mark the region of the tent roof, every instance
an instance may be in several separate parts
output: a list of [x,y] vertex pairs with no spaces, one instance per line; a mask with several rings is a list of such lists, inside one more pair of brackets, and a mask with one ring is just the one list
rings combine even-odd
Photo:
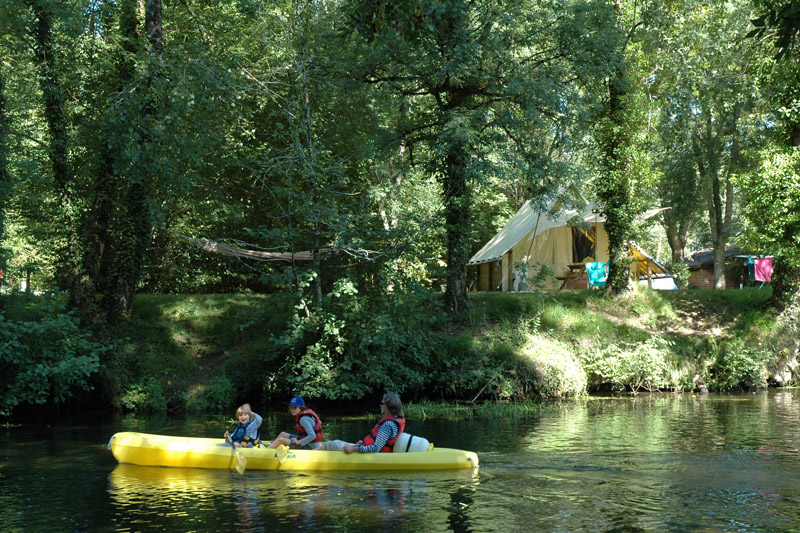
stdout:
[[[594,213],[595,207],[590,203],[582,213],[575,209],[567,210],[558,210],[553,217],[547,214],[554,213],[556,204],[551,204],[544,212],[533,208],[529,199],[499,232],[491,239],[469,260],[468,265],[475,265],[500,260],[502,256],[534,229],[536,235],[553,228],[570,225],[567,222],[575,217],[579,217],[586,223],[605,222],[606,218],[603,214]],[[638,221],[645,220],[668,208],[659,208],[647,211],[637,216]]]
[[638,245],[634,241],[629,241],[632,254],[635,260],[640,262],[639,269],[639,274],[647,274],[646,262],[651,262],[651,272],[654,274],[668,274],[667,268],[664,265],[657,261],[648,254]]

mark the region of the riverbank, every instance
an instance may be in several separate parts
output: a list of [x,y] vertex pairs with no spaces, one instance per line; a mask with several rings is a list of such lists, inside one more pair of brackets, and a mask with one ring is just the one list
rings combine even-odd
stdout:
[[[16,337],[3,348],[4,358],[20,368],[12,399],[19,404],[38,403],[68,398],[64,390],[92,384],[93,390],[76,399],[132,412],[225,411],[242,402],[275,403],[299,393],[318,403],[364,405],[388,390],[398,391],[407,402],[432,405],[442,402],[465,404],[497,403],[579,396],[599,392],[627,393],[645,391],[736,391],[797,384],[797,336],[769,305],[770,289],[653,291],[643,288],[615,299],[596,291],[564,291],[553,293],[484,293],[471,295],[471,309],[457,316],[444,314],[437,297],[387,300],[376,310],[350,304],[326,313],[302,314],[275,295],[138,295],[131,316],[100,336],[89,338],[68,315],[56,309],[59,299],[23,295],[2,301],[5,332]],[[48,387],[29,387],[35,373],[51,375]],[[7,410],[17,404],[4,403]]]
[[[791,334],[768,305],[769,290],[750,289],[739,291],[694,290],[658,292],[643,289],[619,298],[604,297],[593,291],[572,291],[546,294],[526,293],[488,293],[471,295],[471,310],[458,317],[445,317],[435,306],[417,306],[413,322],[408,322],[408,309],[398,321],[407,329],[403,332],[379,320],[366,324],[354,335],[359,326],[335,321],[340,337],[302,326],[292,335],[308,337],[302,342],[287,341],[288,313],[284,314],[264,296],[247,295],[138,296],[131,319],[117,328],[118,345],[108,360],[101,385],[104,398],[121,409],[138,411],[226,409],[236,400],[278,401],[298,392],[321,401],[365,401],[391,387],[414,402],[437,401],[481,402],[566,397],[601,391],[626,392],[662,390],[743,390],[795,384],[798,376],[790,371],[797,356]],[[362,361],[348,356],[347,349],[361,352]],[[331,322],[316,327],[331,328]]]

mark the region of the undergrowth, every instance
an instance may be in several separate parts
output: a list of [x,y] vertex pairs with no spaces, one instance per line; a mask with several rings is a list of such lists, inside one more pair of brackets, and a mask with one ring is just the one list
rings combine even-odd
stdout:
[[[568,291],[544,293],[484,293],[470,295],[470,308],[457,315],[446,315],[437,294],[417,294],[413,299],[395,295],[371,302],[343,285],[323,312],[306,313],[281,296],[245,295],[137,296],[132,317],[116,326],[113,350],[103,353],[95,380],[101,401],[126,411],[225,410],[245,401],[282,401],[294,394],[325,401],[371,401],[386,391],[399,392],[411,411],[426,417],[443,401],[452,416],[473,416],[493,410],[537,410],[538,400],[580,396],[596,392],[634,393],[639,391],[744,390],[797,382],[786,369],[796,355],[796,336],[768,305],[769,289],[718,291],[689,290],[657,292],[642,288],[615,299],[599,291]],[[34,308],[6,300],[6,320],[37,320]]]

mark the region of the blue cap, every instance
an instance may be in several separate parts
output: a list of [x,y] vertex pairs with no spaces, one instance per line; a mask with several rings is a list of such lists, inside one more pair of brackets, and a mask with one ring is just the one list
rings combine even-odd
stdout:
[[290,399],[289,406],[305,406],[305,403],[302,397],[298,396],[294,396],[291,400]]

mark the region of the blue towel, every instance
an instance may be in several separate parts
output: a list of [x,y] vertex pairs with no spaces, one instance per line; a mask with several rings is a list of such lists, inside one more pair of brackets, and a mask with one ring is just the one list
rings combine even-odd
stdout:
[[600,287],[606,285],[607,281],[608,269],[605,262],[587,262],[585,265],[589,285],[593,287]]

